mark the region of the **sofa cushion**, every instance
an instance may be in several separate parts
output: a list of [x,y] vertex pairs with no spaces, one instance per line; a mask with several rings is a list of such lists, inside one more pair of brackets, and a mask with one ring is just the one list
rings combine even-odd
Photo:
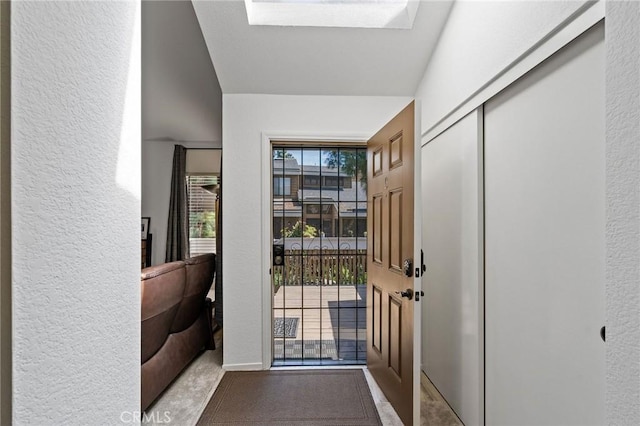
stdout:
[[185,266],[183,262],[172,262],[161,265],[145,268],[141,274],[141,300],[142,304],[141,315],[141,362],[143,363],[153,356],[163,345],[168,336],[184,294],[186,278]]
[[185,260],[186,282],[183,298],[181,302],[170,332],[174,333],[182,331],[191,326],[196,320],[198,316],[204,308],[205,298],[211,287],[214,278],[216,261],[215,254],[205,254],[191,258]]

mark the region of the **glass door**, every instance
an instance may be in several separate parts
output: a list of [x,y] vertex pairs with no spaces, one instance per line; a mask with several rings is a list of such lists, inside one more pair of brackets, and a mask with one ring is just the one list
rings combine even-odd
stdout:
[[366,147],[346,147],[273,145],[272,163],[272,225],[273,249],[283,261],[272,268],[273,343],[274,365],[303,365],[366,364],[366,270],[367,262]]

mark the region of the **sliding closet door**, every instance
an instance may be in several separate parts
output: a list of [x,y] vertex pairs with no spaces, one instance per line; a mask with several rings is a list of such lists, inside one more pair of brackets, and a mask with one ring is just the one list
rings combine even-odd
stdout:
[[424,297],[422,302],[422,363],[424,371],[466,426],[482,424],[483,325],[482,321],[483,287],[482,262],[482,178],[482,108],[470,114],[422,147],[422,246],[424,251],[426,268],[423,278]]
[[604,27],[600,24],[583,35],[485,105],[486,331],[486,423],[492,425],[599,425],[604,423],[604,344],[600,337],[600,329],[604,324],[605,193],[604,180]]

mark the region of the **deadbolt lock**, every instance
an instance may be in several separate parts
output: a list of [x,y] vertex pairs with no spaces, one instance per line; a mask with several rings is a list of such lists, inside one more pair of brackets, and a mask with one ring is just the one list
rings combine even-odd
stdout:
[[403,271],[406,277],[412,277],[413,275],[413,263],[412,259],[408,258],[410,259],[405,259],[403,263]]

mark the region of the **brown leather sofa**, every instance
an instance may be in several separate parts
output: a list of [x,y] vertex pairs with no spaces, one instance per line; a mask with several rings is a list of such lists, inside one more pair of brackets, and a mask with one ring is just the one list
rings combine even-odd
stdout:
[[215,272],[215,254],[206,254],[182,261],[167,263],[143,269],[141,273],[141,299],[142,303],[141,344],[141,409],[145,410],[197,355],[203,349],[214,349],[212,330],[212,303],[206,296],[211,286]]

